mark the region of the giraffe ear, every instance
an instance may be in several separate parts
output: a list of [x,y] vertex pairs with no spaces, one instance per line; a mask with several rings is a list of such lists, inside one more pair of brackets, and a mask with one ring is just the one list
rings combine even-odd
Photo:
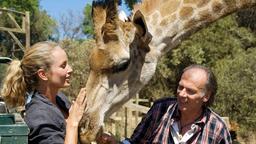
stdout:
[[137,10],[134,15],[133,20],[133,22],[137,29],[137,33],[142,39],[144,43],[144,44],[148,44],[151,40],[152,39],[152,35],[148,32],[148,29],[143,15],[140,10]]
[[140,10],[137,10],[134,15],[133,19],[133,23],[134,23],[137,29],[137,33],[141,36],[144,36],[147,32],[148,31],[147,28],[144,18],[144,17]]

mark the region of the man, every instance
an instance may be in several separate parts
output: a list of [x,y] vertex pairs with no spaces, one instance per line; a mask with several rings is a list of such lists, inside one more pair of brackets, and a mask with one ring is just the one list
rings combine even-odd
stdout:
[[167,98],[156,101],[147,114],[140,123],[135,130],[133,134],[130,139],[126,139],[121,143],[133,143],[137,144],[141,143],[174,144],[227,144],[232,143],[229,131],[224,122],[219,115],[213,112],[209,107],[213,102],[217,89],[217,85],[215,76],[208,68],[198,65],[191,65],[183,70],[182,74],[179,80],[177,88],[177,98]]

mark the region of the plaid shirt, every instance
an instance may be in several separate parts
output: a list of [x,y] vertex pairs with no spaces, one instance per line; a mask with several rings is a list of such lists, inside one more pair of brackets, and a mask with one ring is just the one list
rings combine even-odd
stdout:
[[[179,116],[176,98],[166,98],[156,101],[154,104],[140,123],[135,130],[131,137],[128,141],[131,143],[139,144],[140,143],[147,144],[151,143],[158,144],[174,144],[174,141],[171,135],[171,126],[174,122]],[[232,143],[230,134],[223,120],[215,113],[208,108],[205,108],[202,116],[194,124],[197,126],[195,134],[186,142],[192,144],[220,144],[218,143],[225,144],[230,144]]]

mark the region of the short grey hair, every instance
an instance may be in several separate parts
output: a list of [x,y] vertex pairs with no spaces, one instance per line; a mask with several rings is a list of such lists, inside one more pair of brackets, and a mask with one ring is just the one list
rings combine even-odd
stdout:
[[206,72],[207,76],[207,81],[205,85],[205,91],[206,89],[205,93],[208,93],[209,91],[210,96],[208,101],[205,104],[205,106],[211,106],[213,104],[215,97],[215,96],[217,92],[217,82],[216,78],[214,74],[211,70],[211,69],[201,65],[195,64],[189,66],[185,68],[184,68],[178,79],[178,83],[180,81],[182,74],[188,70],[193,69],[200,69]]

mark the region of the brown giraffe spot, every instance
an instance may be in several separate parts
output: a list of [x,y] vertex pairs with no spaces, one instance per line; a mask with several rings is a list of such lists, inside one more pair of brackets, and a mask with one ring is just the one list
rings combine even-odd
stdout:
[[209,0],[198,0],[198,4],[197,5],[200,9],[200,7],[204,7],[206,5],[211,1]]
[[212,9],[213,13],[219,14],[222,10],[223,9],[223,5],[221,3],[214,1],[212,4]]
[[152,17],[152,25],[157,25],[157,21],[159,20],[159,14],[158,13],[154,13]]
[[234,0],[224,0],[225,5],[229,7],[227,8],[231,10],[235,8],[236,8],[236,1]]
[[145,8],[141,10],[145,11],[147,13],[153,12],[151,11],[155,8],[152,7],[156,6],[154,4],[146,3],[145,3],[143,8]]
[[180,13],[180,19],[183,20],[184,20],[192,16],[193,12],[193,8],[191,7],[184,7],[180,10],[179,15]]
[[167,1],[163,3],[162,4],[159,10],[160,10],[160,12],[162,16],[163,17],[168,16],[176,12],[180,4],[180,1],[179,0],[177,1]]
[[133,10],[134,11],[136,12],[138,10],[143,11],[141,12],[145,14],[148,15],[153,12],[155,12],[153,11],[159,8],[157,7],[159,7],[161,3],[163,3],[164,0],[147,0],[143,1],[143,3],[135,4]]
[[193,18],[191,19],[185,23],[184,24],[184,29],[188,29],[195,25],[200,21],[198,20],[197,20]]
[[211,1],[209,0],[184,0],[184,4],[194,4],[198,6],[198,7],[202,7],[209,3]]
[[160,26],[167,26],[167,25],[175,20],[176,20],[176,15],[172,14],[174,15],[164,17],[162,21],[160,22]]
[[200,22],[201,21],[209,20],[213,17],[212,16],[208,10],[202,10],[204,11],[200,11],[198,15],[199,15]]
[[194,27],[192,26],[199,24],[197,23],[202,23],[209,22],[213,20],[212,18],[213,18],[211,14],[208,10],[203,10],[205,11],[200,11],[198,14],[197,18],[192,18],[187,21],[184,25],[184,29],[189,29],[190,27]]
[[162,29],[161,28],[157,28],[155,32],[156,35],[162,35]]

